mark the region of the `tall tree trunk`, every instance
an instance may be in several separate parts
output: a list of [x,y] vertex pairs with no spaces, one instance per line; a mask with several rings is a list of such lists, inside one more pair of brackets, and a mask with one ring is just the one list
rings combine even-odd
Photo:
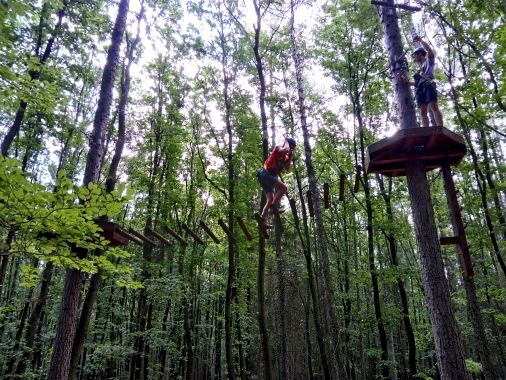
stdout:
[[317,251],[321,258],[321,268],[323,275],[324,310],[329,322],[331,339],[332,341],[331,345],[335,360],[330,361],[333,365],[333,372],[332,377],[336,379],[346,379],[346,374],[344,360],[341,354],[341,345],[335,307],[335,300],[332,280],[330,276],[330,264],[326,245],[322,211],[320,205],[316,177],[313,165],[306,114],[304,87],[302,71],[302,65],[297,45],[295,33],[295,5],[293,0],[291,0],[290,5],[291,10],[290,29],[290,33],[292,52],[292,57],[295,67],[298,96],[301,127],[304,139],[305,161],[309,187],[313,205],[316,228],[316,245]]
[[279,214],[275,216],[274,228],[275,238],[276,266],[279,297],[279,312],[278,316],[279,322],[279,336],[281,356],[281,360],[280,377],[283,379],[289,379],[290,377],[288,367],[288,351],[287,324],[286,317],[287,313],[286,302],[285,270],[285,266],[283,254],[283,250],[281,238],[282,238],[282,228]]
[[[285,272],[285,260],[283,254],[282,238],[283,228],[279,213],[274,215],[274,232],[276,260],[277,283],[279,295],[278,299],[279,303],[279,314],[278,332],[281,357],[280,376],[282,379],[286,379],[290,378],[288,371],[288,353],[287,322]],[[274,117],[274,108],[272,103],[269,108],[270,112],[271,132],[272,145],[275,146],[276,136],[276,131]],[[272,70],[270,74],[269,96],[273,97]]]
[[[323,319],[321,309],[320,298],[318,295],[312,256],[309,227],[308,215],[304,198],[301,177],[295,160],[293,170],[296,178],[297,188],[301,206],[301,211],[303,227],[303,232],[301,229],[299,217],[295,207],[291,208],[294,220],[294,225],[300,240],[306,264],[306,268],[308,276],[308,281],[309,291],[313,305],[312,314],[316,332],[316,338],[322,367],[325,379],[331,379],[329,359],[325,345],[323,331]],[[292,131],[292,135],[295,125],[295,118],[288,91],[288,85],[285,71],[283,71],[284,84],[287,91],[286,96],[288,107],[288,112],[290,119],[290,124]],[[295,205],[295,200],[291,199],[289,203]],[[310,304],[307,309],[311,309]]]
[[[133,61],[135,50],[140,40],[140,23],[142,19],[144,11],[144,5],[142,1],[141,10],[137,19],[137,34],[132,44],[127,44],[125,63],[122,67],[120,85],[120,98],[118,108],[118,134],[113,157],[107,174],[105,189],[108,194],[114,191],[118,176],[117,171],[122,155],[125,142],[126,130],[126,110],[128,99],[131,79],[130,74],[130,68]],[[92,275],[86,296],[84,301],[73,344],[69,375],[69,379],[72,380],[76,377],[79,360],[82,354],[85,340],[87,335],[89,323],[92,313],[102,281],[103,272],[100,268],[97,272]]]
[[[458,379],[470,379],[465,367],[463,351],[457,325],[454,317],[448,285],[446,279],[431,200],[429,187],[423,164],[418,161],[412,161],[405,164],[416,238],[421,261],[423,281],[435,343],[438,366],[443,380]],[[396,97],[401,129],[412,128],[416,125],[416,115],[412,95],[408,84],[397,81],[396,74],[401,73],[407,78],[407,64],[401,39],[395,8],[383,6],[379,8],[393,77],[393,85]],[[392,6],[395,1],[387,0]],[[404,57],[403,61],[399,62],[399,57]]]
[[[223,20],[220,15],[220,32],[221,58],[223,81],[223,94],[225,110],[225,121],[228,141],[227,142],[228,192],[228,203],[227,216],[228,226],[232,234],[234,230],[235,175],[233,158],[233,131],[231,115],[232,105],[229,86],[230,84],[230,77],[228,71],[228,55],[225,37]],[[234,239],[228,236],[228,265],[227,282],[224,307],[225,311],[225,346],[227,365],[228,379],[235,380],[235,371],[233,347],[233,316],[231,310],[233,299],[233,292],[236,273],[235,250],[235,244]]]
[[[266,243],[261,233],[259,239],[257,284],[258,296],[258,321],[262,352],[264,372],[264,376],[266,380],[270,380],[274,378],[272,360],[272,356],[267,327],[265,309],[265,289],[264,285],[265,277],[265,260],[266,254],[265,247]],[[259,83],[259,102],[261,122],[262,138],[262,146],[263,160],[266,161],[268,154],[268,120],[265,106],[266,88],[266,83],[262,58],[260,48],[261,23],[262,18],[259,0],[253,0],[256,16],[256,24],[254,27],[254,42],[253,49],[258,77]],[[260,208],[261,211],[265,203],[265,194],[262,193]]]
[[[100,164],[104,151],[103,142],[107,127],[113,95],[113,91],[117,65],[119,58],[120,47],[125,29],[129,5],[129,0],[120,0],[117,16],[112,35],[111,44],[108,50],[107,59],[103,74],[99,98],[95,115],[93,130],[90,139],[90,147],[87,158],[83,181],[85,186],[92,182],[97,182],[100,174]],[[73,340],[76,332],[80,293],[84,274],[79,269],[69,269],[67,272],[56,330],[56,334],[53,346],[53,351],[48,374],[48,380],[68,380]],[[82,254],[77,256],[82,259]]]
[[30,352],[39,336],[38,329],[49,292],[49,288],[53,272],[53,263],[47,262],[42,274],[42,278],[39,295],[30,316],[25,334],[25,344],[26,350],[18,364],[15,371],[16,375],[21,375],[25,370],[30,356]]

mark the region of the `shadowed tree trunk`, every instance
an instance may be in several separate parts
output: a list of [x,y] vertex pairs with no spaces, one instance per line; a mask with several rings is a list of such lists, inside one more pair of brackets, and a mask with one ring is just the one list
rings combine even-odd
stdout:
[[[222,92],[225,110],[225,122],[227,134],[227,151],[226,164],[228,168],[228,187],[227,185],[228,200],[227,217],[228,227],[233,235],[234,229],[235,176],[233,157],[233,134],[232,117],[231,113],[232,109],[232,103],[230,91],[230,81],[227,45],[224,29],[224,21],[220,13],[220,34],[219,34],[221,53],[221,66],[223,78],[223,92]],[[225,349],[227,365],[227,371],[228,379],[235,380],[235,371],[233,345],[232,307],[234,286],[236,273],[236,256],[234,239],[228,236],[228,270],[224,309],[225,315]]]
[[[264,372],[265,379],[270,380],[274,378],[273,371],[272,356],[267,327],[265,308],[265,290],[264,286],[265,276],[265,271],[266,243],[264,237],[260,233],[259,238],[257,285],[258,297],[258,321],[262,352]],[[266,84],[263,61],[260,49],[260,40],[262,21],[262,16],[260,6],[258,0],[253,0],[256,16],[256,23],[254,26],[254,40],[253,49],[255,60],[255,64],[259,82],[259,101],[262,136],[262,154],[264,162],[268,156],[268,120],[265,106],[266,88]],[[260,210],[261,211],[265,203],[265,195],[262,191]]]
[[[113,91],[120,48],[125,28],[129,5],[129,0],[120,0],[118,11],[112,35],[111,44],[108,50],[107,59],[103,74],[99,98],[95,115],[93,129],[90,139],[90,145],[85,168],[83,182],[85,186],[90,183],[97,182],[100,174],[100,164],[104,151],[104,139],[107,127],[113,96]],[[77,326],[77,318],[80,294],[84,273],[77,269],[68,269],[66,275],[65,282],[57,325],[51,360],[48,375],[48,380],[68,380],[73,341]],[[77,257],[82,259],[85,255],[81,253]]]
[[[296,179],[298,195],[300,200],[303,229],[301,229],[299,217],[294,206],[291,211],[293,215],[295,227],[301,243],[303,253],[305,260],[308,277],[308,286],[309,292],[313,306],[307,305],[308,312],[312,310],[313,322],[315,326],[317,343],[320,356],[321,364],[325,378],[330,378],[330,367],[329,360],[325,345],[323,331],[323,322],[320,301],[318,294],[315,276],[310,240],[309,223],[302,185],[301,176],[295,161],[293,169]],[[295,120],[292,105],[288,91],[288,85],[285,71],[283,71],[284,84],[287,91],[286,97],[288,105],[288,112],[290,119],[292,134],[295,126]],[[291,207],[296,204],[294,199],[290,199],[290,203]]]
[[[131,82],[130,69],[134,56],[136,48],[140,40],[140,23],[143,17],[144,9],[144,5],[142,2],[140,14],[138,15],[137,34],[134,40],[131,44],[127,42],[127,51],[125,59],[125,63],[122,68],[120,84],[120,98],[118,108],[118,134],[113,157],[107,175],[105,189],[107,193],[111,193],[115,188],[117,181],[117,171],[122,155],[125,143],[126,127],[126,110]],[[73,345],[69,375],[69,379],[72,380],[76,377],[79,360],[82,354],[85,340],[87,335],[89,323],[91,316],[102,281],[103,271],[100,269],[91,276],[90,283],[84,302]]]
[[295,68],[300,118],[304,141],[305,160],[309,189],[311,196],[313,205],[316,228],[316,245],[317,251],[321,259],[321,263],[320,267],[323,274],[323,290],[324,302],[323,302],[325,313],[329,322],[331,342],[329,345],[332,349],[334,360],[330,361],[333,369],[332,378],[337,379],[346,379],[346,374],[344,362],[341,352],[341,346],[335,306],[335,302],[334,292],[332,286],[333,282],[330,276],[330,266],[324,232],[323,216],[318,195],[318,191],[316,177],[313,165],[311,148],[309,140],[309,132],[307,122],[304,87],[302,71],[302,65],[295,35],[295,5],[293,0],[291,0],[290,5],[291,12],[290,27],[290,34],[292,53],[292,57]]
[[[443,380],[458,379],[470,379],[469,375],[466,370],[462,346],[456,322],[454,316],[448,286],[446,279],[431,200],[429,187],[423,164],[419,161],[410,161],[405,164],[416,239],[421,262],[423,281],[434,338],[438,366]],[[394,7],[381,6],[380,12],[392,75],[401,129],[412,128],[416,126],[416,115],[412,95],[408,84],[399,82],[396,75],[402,73],[407,78],[407,65],[398,24],[396,11]],[[393,5],[393,0],[386,1]],[[405,57],[400,62],[399,57]]]

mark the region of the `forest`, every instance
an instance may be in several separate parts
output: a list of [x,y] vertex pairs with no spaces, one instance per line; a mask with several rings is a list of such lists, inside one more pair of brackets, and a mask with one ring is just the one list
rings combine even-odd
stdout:
[[[506,1],[500,0],[40,0],[0,0],[0,378],[61,380],[122,379],[244,380],[249,379],[400,379],[485,380],[506,379]],[[256,176],[274,147],[283,145],[288,136],[298,143],[280,178],[289,190],[264,223],[257,218],[268,198]],[[430,127],[424,126],[409,80],[420,71],[413,50],[422,46],[435,53],[434,87],[443,117],[443,127],[429,102]]]

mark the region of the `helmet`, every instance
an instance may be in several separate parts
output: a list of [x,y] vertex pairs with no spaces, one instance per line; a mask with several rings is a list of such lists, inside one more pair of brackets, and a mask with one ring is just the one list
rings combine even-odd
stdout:
[[292,148],[296,146],[296,140],[294,138],[290,137],[286,137],[285,139],[288,143],[291,148],[292,146]]
[[422,54],[424,57],[427,53],[427,52],[423,47],[419,47],[417,48],[412,52],[412,56],[414,56],[416,54]]

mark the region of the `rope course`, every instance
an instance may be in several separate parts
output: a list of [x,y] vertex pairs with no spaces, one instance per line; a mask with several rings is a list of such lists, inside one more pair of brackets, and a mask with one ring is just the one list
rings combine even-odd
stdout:
[[[132,228],[124,229],[116,223],[108,221],[96,221],[96,224],[101,228],[100,235],[109,241],[111,246],[125,246],[132,242],[142,246],[146,243],[152,246],[157,246],[157,241],[166,246],[172,246],[173,242],[158,232],[146,226],[145,232],[149,237],[142,233]],[[165,232],[185,247],[189,244],[187,239],[170,227],[164,224],[163,228]],[[205,234],[216,244],[220,244],[221,240],[203,220],[200,220],[198,225]],[[200,245],[206,245],[206,241],[187,225],[184,223],[180,225],[183,231]],[[243,218],[236,216],[236,222],[245,237],[249,241],[253,241],[254,237]],[[329,209],[331,204],[331,185],[328,181],[323,184],[323,203],[324,209]],[[345,193],[346,173],[339,173],[339,191],[338,198],[339,202],[343,202]],[[262,227],[263,223],[258,213],[254,213],[254,218],[258,224],[258,230],[261,236],[266,239],[271,238],[267,228]],[[220,218],[218,224],[226,235],[234,242],[237,242],[237,238],[224,220]],[[295,225],[299,225],[300,222],[296,207],[296,200],[287,195]],[[357,193],[359,189],[362,167],[357,164],[354,183],[353,193]],[[314,217],[314,207],[311,193],[308,189],[306,193],[309,217]],[[279,212],[274,211],[274,216],[276,224],[278,224],[283,232],[283,225]]]

